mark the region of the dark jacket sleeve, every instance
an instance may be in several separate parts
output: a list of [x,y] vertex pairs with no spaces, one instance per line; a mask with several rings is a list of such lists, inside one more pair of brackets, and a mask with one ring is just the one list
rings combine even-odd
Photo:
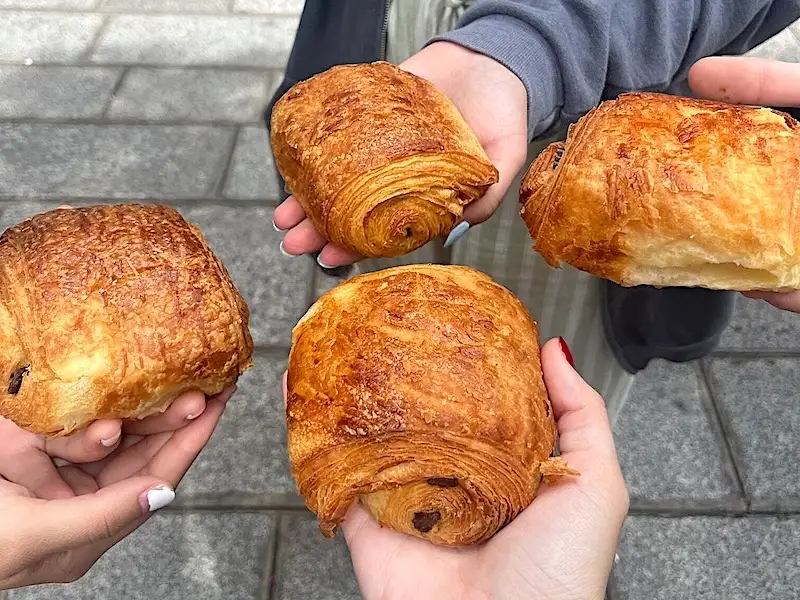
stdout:
[[512,70],[526,85],[529,103],[529,137],[533,138],[566,126],[604,99],[631,90],[670,91],[670,87],[686,78],[689,67],[701,57],[718,54],[741,54],[775,34],[800,16],[800,0],[486,0],[475,3],[455,30],[438,36],[435,40],[449,40],[494,58]]

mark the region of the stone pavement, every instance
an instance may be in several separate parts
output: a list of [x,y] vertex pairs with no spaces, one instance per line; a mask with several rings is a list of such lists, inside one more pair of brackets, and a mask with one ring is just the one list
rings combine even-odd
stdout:
[[[323,539],[296,495],[287,466],[279,378],[285,363],[291,328],[319,291],[328,286],[307,258],[288,259],[277,250],[280,239],[269,223],[277,192],[259,113],[276,84],[289,50],[303,0],[0,0],[0,224],[3,228],[31,214],[61,204],[136,200],[172,202],[203,230],[251,304],[258,365],[246,377],[212,441],[180,488],[178,501],[103,558],[85,579],[71,586],[37,588],[0,595],[0,600],[116,598],[283,599],[342,599],[359,597],[344,543]],[[640,378],[617,427],[615,438],[633,502],[609,591],[612,600],[640,600],[685,598],[780,599],[800,598],[800,440],[800,318],[744,299],[717,355],[696,365],[653,364]],[[800,59],[796,34],[787,29],[765,52],[790,60]]]

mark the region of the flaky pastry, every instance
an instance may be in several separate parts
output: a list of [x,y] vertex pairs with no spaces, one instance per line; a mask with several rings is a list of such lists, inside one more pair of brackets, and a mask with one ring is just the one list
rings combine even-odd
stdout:
[[498,175],[476,137],[452,102],[430,82],[385,62],[337,66],[295,85],[277,102],[272,113],[271,136],[276,166],[293,194],[319,232],[334,244],[369,257],[391,257],[405,254],[450,231],[466,205],[483,195],[488,187],[497,181]]
[[552,457],[556,440],[556,426],[542,376],[536,324],[516,297],[485,275],[464,266],[409,265],[354,277],[322,296],[295,327],[289,361],[287,414],[289,454],[294,477],[309,508],[317,514],[323,534],[331,536],[353,503],[359,499],[381,525],[443,545],[468,545],[489,539],[533,501],[542,477],[555,478],[572,472],[562,460]]
[[100,419],[137,419],[163,411],[181,392],[196,389],[212,395],[233,384],[251,364],[252,342],[248,327],[249,311],[221,262],[213,254],[198,229],[186,222],[176,210],[163,206],[130,204],[54,210],[35,216],[5,231],[0,238],[0,372],[5,379],[0,389],[0,414],[26,430],[51,436],[65,435]]
[[800,188],[800,133],[796,120],[776,110],[649,93],[631,93],[601,104],[570,128],[566,143],[551,144],[535,161],[524,178],[521,192],[522,216],[535,242],[534,248],[554,267],[562,261],[592,274],[624,285],[693,286],[717,289],[782,291],[800,288],[800,222],[798,196]]

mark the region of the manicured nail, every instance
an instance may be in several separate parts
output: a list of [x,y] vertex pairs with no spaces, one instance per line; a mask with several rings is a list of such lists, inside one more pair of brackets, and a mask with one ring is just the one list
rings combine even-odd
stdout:
[[274,221],[273,219],[272,224],[272,225],[275,231],[278,232],[282,233],[286,230],[284,230],[278,227]]
[[102,439],[100,443],[104,447],[109,448],[115,446],[119,441],[121,437],[121,431],[118,431],[116,435],[111,438],[107,439]]
[[186,418],[187,421],[191,421],[197,419],[202,413],[201,411],[200,413],[192,414],[188,415]]
[[335,268],[335,267],[325,264],[322,259],[321,254],[317,256],[316,260],[319,266],[323,268],[324,269],[331,269]]
[[295,255],[293,255],[289,253],[285,250],[283,242],[281,242],[279,248],[281,253],[285,256],[289,258],[295,258]]
[[466,232],[470,228],[470,224],[466,221],[462,221],[452,229],[445,242],[444,245],[445,248],[449,247],[459,240]]
[[285,192],[286,193],[290,195],[292,194],[291,190],[288,188],[287,184],[284,183],[283,188]]
[[146,514],[152,513],[170,504],[176,497],[175,492],[170,488],[164,485],[159,485],[148,490],[142,497],[141,502],[142,508]]
[[559,337],[559,341],[561,349],[570,366],[574,368],[574,360],[571,352],[564,338]]

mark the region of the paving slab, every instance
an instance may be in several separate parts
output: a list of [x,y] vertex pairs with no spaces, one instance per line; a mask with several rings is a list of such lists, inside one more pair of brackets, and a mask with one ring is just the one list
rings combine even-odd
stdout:
[[92,10],[97,4],[98,0],[0,0],[0,8],[23,9],[42,9],[65,10]]
[[225,197],[236,199],[263,199],[276,204],[280,196],[280,191],[267,131],[263,125],[243,127],[239,134],[228,177],[223,193]]
[[718,350],[743,351],[800,351],[800,319],[796,314],[778,309],[764,301],[738,296],[735,312],[730,324],[723,334]]
[[197,460],[184,481],[180,499],[196,503],[198,499],[215,500],[227,503],[243,497],[248,501],[264,503],[274,506],[304,505],[297,492],[289,467],[286,440],[286,424],[281,388],[281,378],[286,366],[286,357],[267,356],[256,354],[255,366],[240,379],[236,395],[231,399],[210,443]]
[[288,58],[298,21],[293,17],[259,17],[184,15],[117,15],[109,17],[110,22],[98,41],[91,58],[94,63],[140,64],[173,66],[194,65],[232,65],[277,68],[283,68]]
[[282,517],[280,547],[278,561],[276,595],[277,600],[360,600],[361,596],[355,578],[348,550],[341,533],[334,539],[324,538],[318,528],[316,520],[309,512],[296,515]]
[[0,123],[0,196],[124,198],[170,197],[205,197],[211,193],[224,168],[235,132],[232,128],[200,126],[73,125]]
[[800,548],[800,518],[782,519],[772,517],[724,518],[702,517],[679,518],[629,517],[625,525],[618,554],[620,559],[614,570],[613,599],[618,600],[696,600],[700,599],[749,600],[786,600],[799,598],[800,564],[797,559]]
[[0,16],[3,34],[0,38],[0,61],[15,63],[34,62],[52,62],[63,63],[78,60],[89,48],[102,22],[101,15],[11,11],[4,11]]
[[234,11],[254,13],[289,14],[300,14],[304,6],[305,0],[234,0]]
[[128,600],[199,598],[205,600],[260,599],[260,584],[266,565],[270,564],[270,541],[275,529],[275,519],[269,515],[217,513],[204,513],[189,515],[162,512],[156,515],[146,524],[107,553],[81,581],[65,586],[44,586],[9,592],[9,600],[74,600],[118,598]]
[[124,12],[129,11],[173,12],[218,12],[223,13],[228,11],[229,0],[102,0],[100,7],[103,10]]
[[154,121],[165,120],[218,121],[252,122],[259,120],[266,102],[268,90],[272,89],[275,75],[269,72],[249,71],[228,71],[216,69],[143,69],[133,68],[125,77],[111,104],[108,116],[112,119],[133,119]]
[[638,375],[630,396],[615,426],[615,442],[633,505],[679,506],[692,505],[724,505],[744,509],[744,502],[737,492],[733,471],[725,459],[719,437],[712,427],[708,413],[709,405],[695,365],[654,361],[643,373]]
[[113,89],[123,70],[116,68],[49,66],[0,66],[0,119],[24,119],[28,118],[65,119],[97,118],[102,116]]
[[726,424],[733,452],[742,467],[745,490],[752,501],[753,507],[763,510],[800,510],[800,420],[800,359],[728,359],[716,359],[710,362],[709,371],[710,379],[717,395],[722,417]]

